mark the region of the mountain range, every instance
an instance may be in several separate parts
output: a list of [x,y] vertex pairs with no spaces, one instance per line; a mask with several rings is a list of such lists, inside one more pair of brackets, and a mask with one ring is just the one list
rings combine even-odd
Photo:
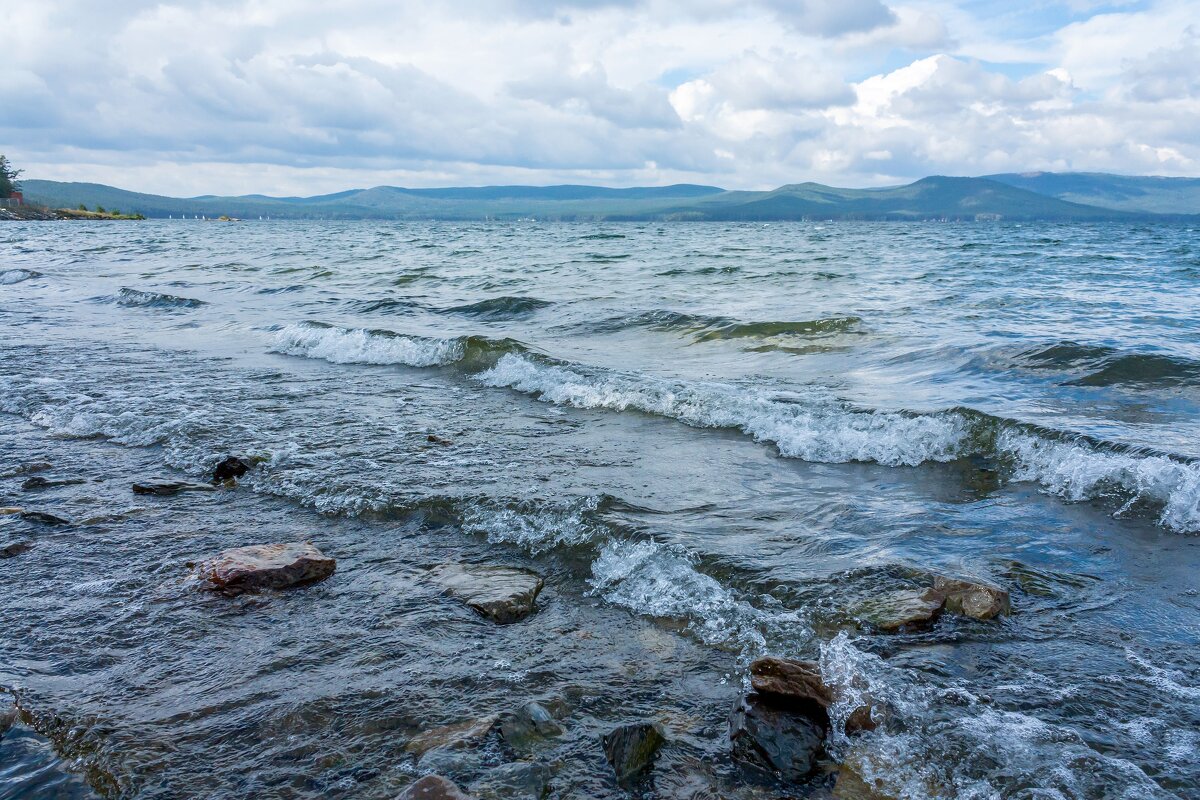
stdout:
[[309,197],[275,197],[256,195],[177,198],[132,192],[100,184],[28,180],[23,182],[27,200],[57,208],[102,207],[153,217],[269,217],[275,219],[425,219],[468,220],[534,218],[552,220],[729,220],[762,221],[808,219],[917,220],[1039,220],[1090,221],[1132,219],[1200,219],[1200,179],[1043,172],[966,177],[931,176],[903,186],[850,190],[812,183],[786,185],[772,191],[730,191],[714,186],[686,184],[658,187],[613,188],[573,185],[545,186],[497,186],[418,189],[384,186]]

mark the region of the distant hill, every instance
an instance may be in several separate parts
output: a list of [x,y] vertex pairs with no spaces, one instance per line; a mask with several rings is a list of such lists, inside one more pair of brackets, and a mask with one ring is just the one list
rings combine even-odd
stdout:
[[1123,212],[1072,203],[982,178],[932,176],[904,186],[878,189],[842,189],[811,183],[784,186],[771,192],[730,192],[701,199],[676,211],[682,217],[735,220],[778,220],[804,218],[816,219],[915,220],[927,219],[1094,220],[1122,218],[1127,215]]
[[1149,176],[1129,176],[1100,173],[1064,173],[1035,172],[990,175],[986,177],[992,180],[1067,201],[1101,207],[1135,212],[1191,215],[1200,214],[1200,178],[1173,178]]
[[[99,184],[25,180],[26,197],[53,207],[98,206],[151,217],[228,215],[242,218],[307,219],[427,219],[466,220],[533,218],[552,220],[785,220],[810,219],[915,220],[1058,220],[1085,221],[1155,217],[1154,211],[1138,207],[1118,208],[1077,202],[1048,191],[1061,185],[1048,179],[1032,180],[1031,187],[1014,184],[1009,175],[980,178],[932,176],[904,186],[870,189],[844,189],[813,183],[787,185],[771,191],[727,191],[717,187],[686,184],[661,187],[611,188],[579,185],[458,187],[423,189],[383,186],[309,197],[274,197],[259,195],[176,198],[137,193]],[[1142,178],[1133,181],[1167,180]]]

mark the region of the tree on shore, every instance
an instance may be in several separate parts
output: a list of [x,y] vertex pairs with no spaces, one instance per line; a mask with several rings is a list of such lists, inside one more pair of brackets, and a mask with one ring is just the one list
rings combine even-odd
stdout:
[[0,198],[8,198],[15,192],[20,191],[20,185],[18,181],[19,176],[22,174],[22,170],[15,169],[3,154],[0,154]]

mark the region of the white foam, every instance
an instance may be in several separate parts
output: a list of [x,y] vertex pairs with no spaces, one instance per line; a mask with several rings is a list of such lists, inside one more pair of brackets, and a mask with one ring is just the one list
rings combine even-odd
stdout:
[[463,343],[457,339],[420,338],[358,328],[331,327],[306,324],[293,324],[280,329],[275,335],[275,352],[323,360],[340,364],[404,365],[418,367],[442,365],[462,360],[465,350]]
[[1137,501],[1144,501],[1160,508],[1159,523],[1174,530],[1191,531],[1200,529],[1200,465],[1180,461],[1163,456],[1127,454],[1099,451],[1085,445],[1056,441],[1014,430],[1004,430],[997,438],[997,451],[1013,460],[1015,480],[1037,482],[1047,491],[1072,501],[1078,501],[1110,497],[1123,501],[1125,508]]
[[39,272],[22,269],[9,269],[0,271],[0,285],[10,285],[22,282],[29,279],[42,276]]
[[480,503],[463,509],[462,522],[465,531],[485,535],[489,542],[515,544],[535,555],[563,546],[584,545],[604,535],[590,523],[586,516],[598,508],[600,496],[582,497],[564,506],[542,506],[517,509]]
[[610,541],[603,546],[592,566],[591,590],[609,602],[645,616],[683,621],[688,630],[707,644],[733,646],[749,657],[763,652],[766,644],[763,628],[790,623],[800,632],[807,630],[795,613],[788,613],[785,620],[777,618],[737,598],[717,580],[698,571],[691,556],[681,549],[650,541]]
[[933,415],[913,415],[885,412],[862,412],[826,398],[814,397],[791,403],[760,391],[716,383],[690,385],[648,377],[546,365],[521,355],[505,354],[492,368],[476,376],[483,384],[535,394],[543,401],[582,408],[631,409],[675,419],[695,427],[740,429],[757,440],[775,444],[783,456],[823,462],[873,461],[884,465],[916,465],[926,461],[947,461],[959,456],[970,429],[968,419],[955,412]]

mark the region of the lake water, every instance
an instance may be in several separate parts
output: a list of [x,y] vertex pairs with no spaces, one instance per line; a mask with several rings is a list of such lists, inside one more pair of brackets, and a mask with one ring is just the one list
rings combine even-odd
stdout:
[[[11,514],[0,516],[0,546],[28,541],[32,549],[0,562],[0,683],[19,695],[23,720],[0,741],[0,797],[392,797],[417,775],[438,770],[483,797],[530,797],[502,785],[515,762],[545,764],[553,797],[622,797],[598,737],[624,721],[657,720],[670,738],[643,793],[656,797],[827,797],[837,764],[851,762],[896,798],[1198,798],[1200,790],[1200,230],[1182,225],[325,223],[152,221],[141,223],[8,223],[0,231],[0,503],[71,520],[52,527]],[[748,661],[764,654],[820,659],[827,678],[863,687],[892,711],[876,732],[831,737],[823,770],[790,788],[748,776],[729,756],[727,717],[745,686]],[[307,538],[339,561],[334,577],[302,589],[232,599],[197,589],[186,564],[232,546]],[[987,623],[947,614],[924,632],[881,634],[854,615],[858,602],[924,581],[930,572],[985,580],[1011,592],[1013,615]],[[425,573],[444,561],[527,566],[547,578],[538,613],[515,625],[496,626],[440,592]],[[419,762],[404,745],[420,731],[492,714],[537,697],[563,708],[562,734],[517,753],[494,739]],[[263,460],[235,490],[154,499],[131,494],[130,483],[159,475],[198,479],[231,452]],[[53,464],[38,475],[83,483],[22,491],[31,463]]]

